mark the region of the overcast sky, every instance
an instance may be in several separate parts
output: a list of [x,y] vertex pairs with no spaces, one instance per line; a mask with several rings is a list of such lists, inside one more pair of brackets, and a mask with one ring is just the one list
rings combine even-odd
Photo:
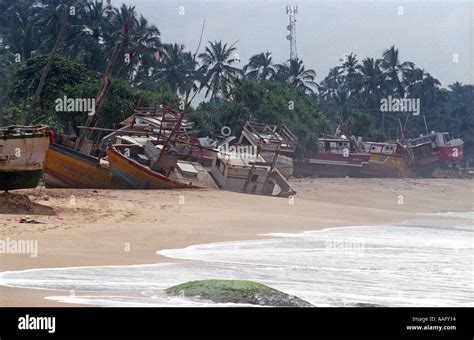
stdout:
[[338,64],[344,53],[354,52],[360,60],[366,57],[380,57],[384,49],[394,44],[399,48],[401,61],[409,60],[439,79],[444,87],[453,82],[474,83],[474,1],[408,1],[404,2],[384,1],[295,1],[229,0],[225,1],[171,0],[112,0],[113,5],[117,6],[124,2],[132,5],[161,31],[162,41],[166,43],[176,42],[181,43],[194,52],[198,44],[202,21],[206,20],[203,42],[221,40],[230,44],[238,40],[237,51],[241,60],[240,67],[244,65],[252,55],[267,50],[272,52],[274,62],[281,63],[289,58],[289,42],[286,38],[288,19],[285,9],[286,4],[298,5],[296,32],[298,57],[303,60],[307,67],[316,70],[318,82],[326,76],[330,68]]

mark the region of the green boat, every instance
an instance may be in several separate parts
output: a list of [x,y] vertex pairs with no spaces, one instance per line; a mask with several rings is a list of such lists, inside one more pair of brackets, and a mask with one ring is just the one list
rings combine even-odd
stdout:
[[36,187],[43,173],[45,165],[45,160],[50,141],[50,131],[47,126],[42,125],[38,126],[14,126],[0,127],[0,191],[6,191],[19,189],[32,188]]

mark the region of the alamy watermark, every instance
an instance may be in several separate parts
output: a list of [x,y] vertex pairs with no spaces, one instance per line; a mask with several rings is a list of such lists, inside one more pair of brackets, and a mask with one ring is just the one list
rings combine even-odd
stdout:
[[38,257],[38,240],[14,240],[7,237],[6,239],[0,239],[0,254],[30,254],[31,257]]
[[224,144],[219,146],[217,154],[218,158],[227,160],[232,159],[237,159],[256,160],[257,156],[257,147],[250,145],[238,145],[234,146],[234,145],[229,146],[229,143]]
[[95,110],[96,104],[95,98],[68,98],[67,96],[63,96],[63,98],[57,98],[55,101],[56,106],[55,107],[55,112],[87,112],[91,116],[95,114]]
[[365,250],[365,242],[360,240],[334,239],[332,240],[325,241],[325,252],[330,253],[344,253],[359,254],[363,254]]
[[420,113],[420,98],[394,98],[390,95],[386,98],[382,98],[380,101],[380,110],[383,112],[412,112],[414,116],[418,116]]

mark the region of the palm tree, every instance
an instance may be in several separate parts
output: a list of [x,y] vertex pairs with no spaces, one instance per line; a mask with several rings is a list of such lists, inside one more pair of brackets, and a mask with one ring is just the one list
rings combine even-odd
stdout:
[[339,75],[343,76],[345,84],[347,90],[352,92],[357,91],[358,85],[358,70],[360,66],[356,54],[351,53],[344,58],[340,60],[343,65],[336,67]]
[[214,42],[210,42],[204,53],[199,54],[203,64],[201,70],[204,75],[203,79],[201,81],[201,88],[207,87],[206,98],[211,92],[211,99],[213,99],[217,96],[222,95],[226,98],[229,94],[233,81],[241,74],[241,70],[231,65],[236,61],[232,54],[236,49],[234,46],[228,46],[225,42],[224,44],[220,41],[216,41]]
[[338,68],[334,68],[330,70],[328,75],[318,86],[319,96],[323,99],[324,103],[329,104],[331,108],[334,108],[334,104],[336,107],[337,113],[332,115],[335,122],[341,126],[346,119],[345,108],[347,104],[351,97],[351,93],[347,89],[345,85],[345,81],[339,72]]
[[75,33],[75,37],[65,42],[69,49],[69,55],[73,56],[83,63],[89,68],[100,72],[104,70],[107,58],[110,53],[106,46],[110,47],[110,44],[104,44],[107,38],[107,31],[110,30],[110,22],[111,14],[103,4],[99,2],[87,2],[76,15],[78,22],[74,22],[74,18],[71,18],[73,22],[71,26],[75,25],[80,26],[79,31]]
[[176,93],[178,92],[184,94],[189,84],[189,80],[195,69],[196,64],[193,60],[191,53],[185,51],[184,45],[175,43],[173,44],[168,44],[164,45],[162,55],[161,62],[162,66],[159,72],[159,78],[169,85],[171,92]]
[[383,78],[384,76],[380,68],[380,60],[376,60],[372,58],[365,58],[362,62],[362,64],[358,67],[358,71],[360,76],[358,79],[358,85],[364,104],[368,107],[374,110],[378,108],[380,99],[382,95],[383,85]]
[[272,78],[276,72],[272,62],[271,52],[267,51],[268,52],[258,54],[253,56],[249,59],[249,63],[244,67],[243,71],[245,72],[245,76],[251,79],[260,79],[267,80]]
[[414,63],[410,62],[406,62],[400,63],[399,58],[399,54],[398,49],[393,46],[388,49],[384,51],[381,60],[380,65],[390,85],[387,89],[390,92],[387,94],[395,94],[403,98],[405,94],[405,77],[407,73],[414,69]]
[[63,16],[64,10],[67,5],[67,1],[61,0],[49,0],[46,6],[42,6],[38,13],[36,17],[38,26],[39,26],[42,36],[42,50],[47,53],[52,49],[54,45],[56,40],[56,36],[59,31],[61,24],[61,20]]
[[298,59],[290,59],[288,63],[276,65],[277,71],[275,78],[277,81],[281,81],[289,83],[300,89],[302,89],[304,93],[310,94],[314,93],[314,89],[317,85],[315,81],[316,73],[314,70],[310,69],[306,70],[302,60]]
[[129,79],[134,80],[137,70],[142,68],[142,74],[150,74],[152,68],[157,67],[157,61],[154,54],[161,48],[160,32],[155,25],[149,25],[147,21],[141,14],[134,26],[130,28],[127,53],[131,55],[131,61],[129,65]]
[[1,7],[2,13],[1,12],[0,31],[2,35],[3,46],[14,54],[19,54],[22,60],[30,59],[33,54],[39,53],[43,45],[40,27],[38,23],[38,13],[40,9],[32,6],[33,1],[16,1],[12,3],[10,2],[3,3]]

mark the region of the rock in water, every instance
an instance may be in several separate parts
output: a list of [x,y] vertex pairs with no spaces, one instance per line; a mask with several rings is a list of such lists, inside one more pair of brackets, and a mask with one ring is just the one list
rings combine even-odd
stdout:
[[297,297],[282,292],[262,284],[256,282],[241,280],[203,280],[199,281],[192,281],[168,288],[165,292],[170,295],[210,301],[217,303],[237,303],[276,307],[314,307],[312,304]]

